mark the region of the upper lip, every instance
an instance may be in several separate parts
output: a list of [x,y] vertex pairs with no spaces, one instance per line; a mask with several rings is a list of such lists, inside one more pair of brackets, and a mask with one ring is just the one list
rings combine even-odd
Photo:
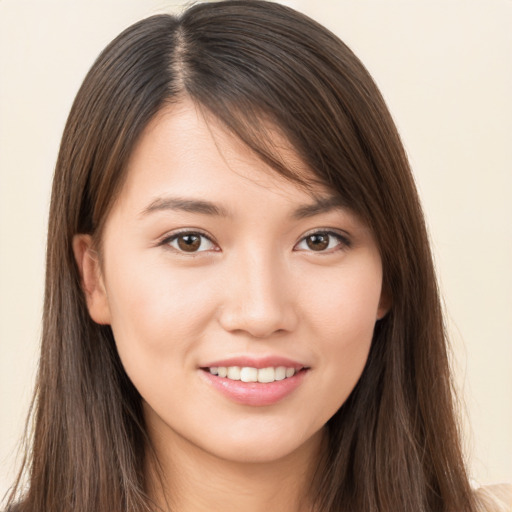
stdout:
[[224,359],[216,360],[200,366],[201,368],[222,367],[231,367],[235,366],[242,367],[250,367],[258,369],[270,367],[278,367],[280,366],[288,368],[292,368],[299,370],[307,366],[302,363],[285,357],[277,356],[256,357],[252,356],[237,356]]

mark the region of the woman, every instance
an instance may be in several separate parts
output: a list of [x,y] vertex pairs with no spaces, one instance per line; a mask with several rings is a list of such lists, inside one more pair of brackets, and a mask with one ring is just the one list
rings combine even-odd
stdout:
[[[381,96],[364,67],[341,41],[313,21],[283,6],[259,1],[233,1],[193,6],[179,18],[156,15],[129,28],[107,47],[86,77],[67,121],[55,174],[50,217],[42,352],[34,410],[35,429],[31,458],[26,465],[29,487],[16,506],[16,511],[207,510],[374,511],[477,511],[484,501],[473,494],[466,477],[454,415],[441,310],[422,213],[403,148]],[[495,499],[488,510],[499,510]]]

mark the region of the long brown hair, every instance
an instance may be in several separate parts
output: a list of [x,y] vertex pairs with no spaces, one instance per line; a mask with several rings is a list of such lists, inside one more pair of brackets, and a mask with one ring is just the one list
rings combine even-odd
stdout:
[[[127,377],[119,360],[110,327],[95,324],[89,317],[72,249],[72,236],[81,232],[100,238],[102,226],[122,184],[128,158],[144,127],[165,104],[187,95],[215,117],[277,171],[297,181],[304,182],[279,157],[266,126],[277,127],[318,180],[338,192],[348,206],[370,226],[378,243],[383,264],[385,290],[393,301],[390,313],[377,323],[368,362],[354,391],[328,424],[330,449],[324,472],[318,476],[314,505],[323,512],[411,512],[472,512],[474,508],[463,462],[453,403],[443,319],[425,224],[408,162],[393,121],[378,90],[365,68],[344,43],[319,24],[287,7],[258,0],[235,0],[195,5],[179,16],[157,15],[134,24],[112,42],[93,65],[77,95],[64,132],[54,178],[49,224],[44,317],[41,356],[33,409],[34,432],[31,449],[8,503],[19,501],[17,510],[35,512],[83,511],[100,512],[150,510],[152,505],[145,493],[143,461],[150,444],[146,434],[140,396]],[[22,494],[23,474],[29,487]]]

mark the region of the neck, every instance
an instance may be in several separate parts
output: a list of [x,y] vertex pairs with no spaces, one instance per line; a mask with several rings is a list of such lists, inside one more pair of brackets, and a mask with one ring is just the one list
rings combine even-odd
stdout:
[[295,451],[280,459],[267,462],[245,462],[224,460],[204,451],[200,448],[179,437],[159,443],[152,435],[155,456],[149,456],[147,468],[149,494],[158,506],[158,510],[178,512],[237,512],[241,510],[245,512],[265,512],[276,510],[283,512],[312,512],[311,496],[316,469],[320,463],[320,456],[324,442],[324,433],[320,432]]

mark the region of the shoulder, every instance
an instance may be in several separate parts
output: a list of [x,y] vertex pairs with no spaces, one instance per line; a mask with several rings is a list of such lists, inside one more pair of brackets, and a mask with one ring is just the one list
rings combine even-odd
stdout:
[[475,495],[478,512],[512,512],[512,485],[508,484],[498,484],[496,485],[492,485],[480,487],[475,490]]

